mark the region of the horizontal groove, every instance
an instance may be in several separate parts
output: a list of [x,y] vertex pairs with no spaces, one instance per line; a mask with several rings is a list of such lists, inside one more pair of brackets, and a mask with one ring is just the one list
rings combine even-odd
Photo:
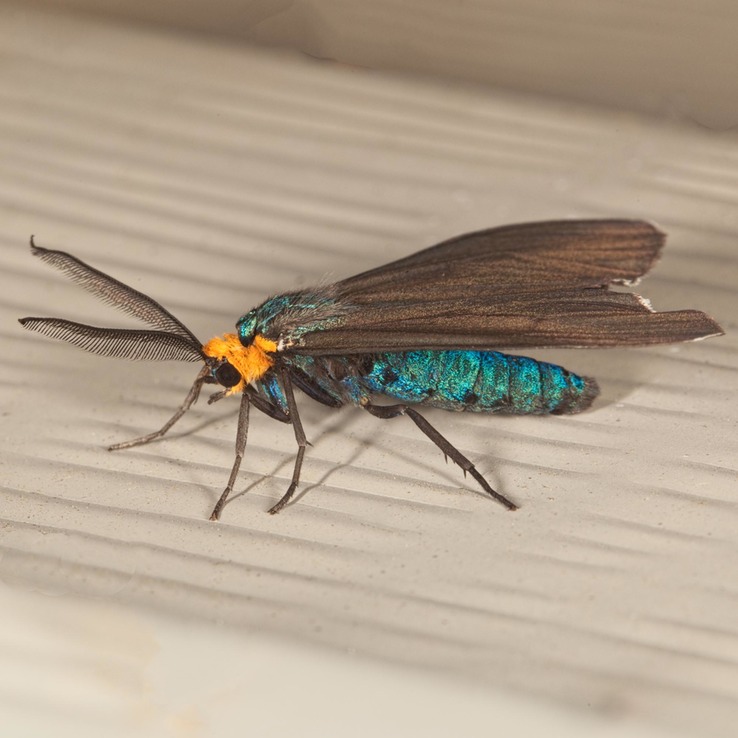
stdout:
[[[86,596],[234,626],[251,639],[263,632],[438,672],[619,715],[640,712],[660,724],[735,711],[738,552],[735,546],[737,503],[732,399],[738,386],[738,354],[731,303],[738,225],[728,212],[738,193],[738,160],[729,136],[713,138],[635,117],[474,87],[398,77],[256,50],[67,20],[39,25],[31,45],[7,31],[0,42],[6,63],[0,71],[0,268],[6,278],[0,305],[2,459],[0,575],[6,587]],[[299,397],[309,447],[295,504],[275,518],[265,514],[290,481],[295,452],[293,431],[256,413],[236,490],[218,525],[205,519],[227,479],[235,441],[236,405],[207,411],[202,402],[162,443],[112,456],[102,446],[157,428],[182,401],[197,367],[132,366],[90,357],[23,331],[15,321],[22,314],[51,314],[93,323],[130,324],[127,317],[77,298],[75,287],[28,255],[30,233],[44,246],[70,251],[157,298],[196,331],[224,329],[269,294],[358,272],[465,231],[523,220],[612,216],[654,219],[670,235],[662,262],[638,291],[674,308],[714,308],[730,335],[700,344],[643,351],[551,352],[570,369],[599,378],[604,395],[589,413],[569,418],[500,418],[430,411],[427,418],[471,459],[493,486],[522,504],[514,514],[491,502],[406,419],[383,423],[355,410],[333,413]],[[498,18],[513,44],[518,26],[536,34],[548,27],[559,42],[571,28],[542,3],[528,15],[511,2]],[[429,17],[415,1],[392,12],[426,45]],[[631,5],[639,18],[663,15],[669,25],[688,11]],[[360,7],[355,17],[386,25],[385,1]],[[609,16],[582,4],[574,32]],[[494,11],[475,0],[465,10],[482,22]],[[642,27],[627,32],[625,49],[641,42]],[[606,22],[592,38],[609,38],[618,30]],[[435,11],[451,19],[459,8],[448,4]],[[11,30],[19,23],[0,9]]]

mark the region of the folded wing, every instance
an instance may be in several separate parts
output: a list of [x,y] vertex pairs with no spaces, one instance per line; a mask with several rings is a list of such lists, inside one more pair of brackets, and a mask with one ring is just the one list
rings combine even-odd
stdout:
[[480,350],[532,347],[597,347],[654,344],[692,340],[722,333],[721,327],[705,314],[695,310],[655,313],[646,300],[632,293],[611,291],[610,284],[633,284],[652,267],[664,243],[664,235],[648,222],[625,220],[579,220],[519,224],[464,235],[335,284],[339,301],[352,308],[342,321],[302,335],[289,350],[309,354],[354,353],[424,349],[469,348]]

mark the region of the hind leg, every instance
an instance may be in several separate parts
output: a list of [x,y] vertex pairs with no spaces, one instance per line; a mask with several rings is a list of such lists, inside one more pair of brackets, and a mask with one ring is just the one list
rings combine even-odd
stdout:
[[448,457],[461,467],[466,475],[467,471],[479,484],[487,494],[510,510],[517,510],[518,506],[506,497],[493,489],[478,471],[472,462],[457,449],[419,413],[411,407],[401,404],[388,406],[376,405],[367,402],[362,407],[377,418],[388,419],[404,415],[410,418],[423,433]]

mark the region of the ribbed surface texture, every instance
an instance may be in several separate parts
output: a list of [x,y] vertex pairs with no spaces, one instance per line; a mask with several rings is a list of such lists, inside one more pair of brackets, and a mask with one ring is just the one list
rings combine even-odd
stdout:
[[[571,704],[602,715],[636,716],[664,730],[728,736],[738,717],[738,339],[738,149],[735,136],[675,129],[629,116],[378,74],[289,55],[4,10],[0,12],[0,438],[0,577],[8,586],[156,609],[213,623],[449,674],[483,685]],[[27,243],[32,232],[40,246],[66,250],[157,299],[204,340],[230,330],[238,317],[270,294],[344,277],[463,232],[505,223],[563,217],[649,218],[670,235],[663,259],[639,289],[660,310],[694,308],[710,313],[728,332],[723,338],[651,349],[535,352],[534,356],[597,379],[604,392],[591,411],[575,417],[509,418],[428,411],[427,418],[474,461],[491,483],[522,506],[513,514],[486,499],[407,419],[380,420],[358,410],[332,411],[298,396],[309,441],[299,499],[275,518],[265,514],[290,484],[295,447],[292,429],[253,412],[246,455],[233,499],[216,525],[206,519],[225,484],[232,460],[238,402],[201,403],[160,443],[111,454],[105,446],[157,429],[182,401],[197,371],[194,364],[129,362],[100,358],[21,329],[17,317],[55,316],[107,326],[135,325],[30,255]],[[13,697],[10,675],[0,690]]]

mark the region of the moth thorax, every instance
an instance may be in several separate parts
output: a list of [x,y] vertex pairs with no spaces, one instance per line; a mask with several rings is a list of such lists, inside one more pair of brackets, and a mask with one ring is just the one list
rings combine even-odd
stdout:
[[274,362],[270,355],[277,350],[277,344],[257,334],[249,346],[244,346],[236,334],[224,334],[223,336],[213,338],[202,347],[205,355],[219,361],[227,361],[238,371],[242,378],[241,382],[229,389],[229,394],[242,391],[246,385],[262,377],[272,366]]

